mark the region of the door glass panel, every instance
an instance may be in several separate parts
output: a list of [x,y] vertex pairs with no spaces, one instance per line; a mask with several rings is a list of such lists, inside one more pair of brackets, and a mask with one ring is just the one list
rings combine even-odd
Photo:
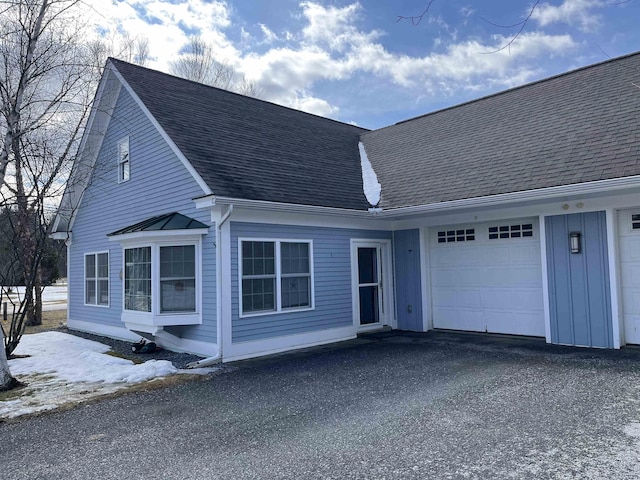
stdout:
[[358,248],[358,272],[359,284],[367,284],[378,283],[377,252],[377,248],[363,247]]
[[364,287],[359,287],[360,318],[360,324],[363,325],[377,323],[379,322],[379,299],[378,301],[379,290],[377,286],[366,286]]

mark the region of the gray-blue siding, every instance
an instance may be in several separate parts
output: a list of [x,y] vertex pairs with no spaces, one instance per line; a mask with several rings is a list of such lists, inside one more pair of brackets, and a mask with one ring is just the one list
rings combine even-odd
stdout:
[[[551,330],[551,343],[613,348],[613,333],[609,287],[609,275],[607,251],[606,217],[605,212],[589,212],[591,213],[551,216],[546,218],[547,252]],[[582,252],[578,254],[571,254],[569,247],[569,232],[581,232]]]
[[404,330],[423,331],[421,273],[420,242],[419,229],[394,231],[393,241],[395,276],[396,305],[397,313],[398,329]]
[[[69,283],[70,298],[69,315],[72,320],[92,322],[113,327],[125,327],[121,321],[123,286],[120,273],[123,268],[122,247],[117,241],[109,241],[106,234],[153,216],[176,211],[210,225],[210,211],[196,210],[192,198],[202,195],[203,191],[172,150],[127,92],[123,88],[118,100],[99,153],[94,176],[90,185],[84,195],[73,228],[69,266],[70,270]],[[203,305],[203,325],[166,328],[169,333],[193,340],[216,343],[216,295],[215,228],[211,226],[209,234],[203,237],[203,283],[202,287]],[[84,305],[84,253],[109,250],[110,304],[109,308]],[[117,142],[126,136],[130,139],[131,179],[123,183],[117,183],[116,152]]]
[[[353,325],[350,239],[391,239],[391,232],[350,229],[231,222],[232,339],[233,343],[265,339]],[[238,238],[246,238],[313,240],[313,256],[315,299],[315,307],[312,311],[291,312],[251,316],[243,318],[239,317]]]

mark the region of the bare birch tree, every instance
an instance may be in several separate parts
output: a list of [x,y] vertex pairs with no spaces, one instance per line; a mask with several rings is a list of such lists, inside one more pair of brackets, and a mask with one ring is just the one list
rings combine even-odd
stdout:
[[201,36],[191,36],[183,52],[177,59],[170,63],[170,70],[172,74],[186,79],[220,88],[256,98],[260,96],[260,91],[256,83],[247,80],[244,74],[240,74],[226,61],[220,61],[216,59],[213,46],[204,41]]
[[[1,324],[4,341],[3,355],[10,356],[20,340],[27,322],[41,322],[42,261],[46,251],[48,225],[69,173],[90,107],[93,93],[99,74],[88,55],[89,51],[84,43],[83,24],[78,16],[80,0],[0,0],[0,198],[10,224],[10,235],[5,235],[4,241],[12,245],[11,256],[3,262],[11,267],[1,283],[4,291],[8,286],[6,280],[19,278],[26,288],[12,315],[10,325],[6,328]],[[0,379],[0,388],[4,387],[1,379],[11,376],[6,371]],[[5,368],[0,357],[0,371]]]

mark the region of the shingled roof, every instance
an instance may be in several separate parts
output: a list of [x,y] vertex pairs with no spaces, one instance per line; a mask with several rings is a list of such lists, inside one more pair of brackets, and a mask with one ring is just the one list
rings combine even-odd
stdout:
[[587,67],[364,134],[362,140],[382,187],[381,206],[387,209],[428,204],[630,176],[640,175],[640,53],[631,55]]
[[109,59],[117,70],[216,196],[349,209],[366,210],[369,206],[364,195],[358,145],[360,135],[364,129],[193,82],[114,59]]

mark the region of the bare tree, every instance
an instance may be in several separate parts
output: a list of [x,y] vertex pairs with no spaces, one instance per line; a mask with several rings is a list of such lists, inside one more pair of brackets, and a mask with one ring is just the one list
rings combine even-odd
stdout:
[[182,54],[169,65],[171,73],[186,79],[228,90],[248,96],[259,97],[261,92],[256,83],[248,80],[243,74],[238,74],[233,66],[226,61],[216,60],[213,46],[205,42],[201,36],[191,36]]
[[90,59],[96,71],[101,72],[109,56],[121,59],[128,62],[144,66],[149,62],[150,56],[150,46],[149,39],[144,36],[138,36],[132,37],[127,31],[110,36],[97,38],[87,43],[89,61]]
[[[540,0],[535,0],[528,8],[527,14],[520,20],[515,23],[507,25],[498,24],[480,16],[482,20],[491,25],[498,28],[511,30],[515,29],[515,31],[508,39],[505,44],[496,49],[494,52],[486,52],[489,53],[495,53],[507,49],[509,49],[523,32],[531,19],[536,9],[540,3]],[[408,21],[414,26],[418,26],[430,12],[435,0],[427,0],[424,9],[421,13],[406,16],[401,14],[397,18],[397,22],[404,21]]]
[[24,294],[19,300],[6,332],[2,325],[4,341],[3,353],[8,357],[17,346],[27,322],[41,322],[41,296],[43,284],[42,260],[46,254],[47,235],[52,213],[63,191],[90,108],[93,92],[99,74],[89,57],[90,50],[84,45],[83,26],[76,7],[82,0],[0,0],[0,138],[0,204],[6,213],[10,228],[4,239],[12,248],[5,263],[11,267],[3,272],[2,284],[3,294],[9,280],[19,279],[25,286]]

